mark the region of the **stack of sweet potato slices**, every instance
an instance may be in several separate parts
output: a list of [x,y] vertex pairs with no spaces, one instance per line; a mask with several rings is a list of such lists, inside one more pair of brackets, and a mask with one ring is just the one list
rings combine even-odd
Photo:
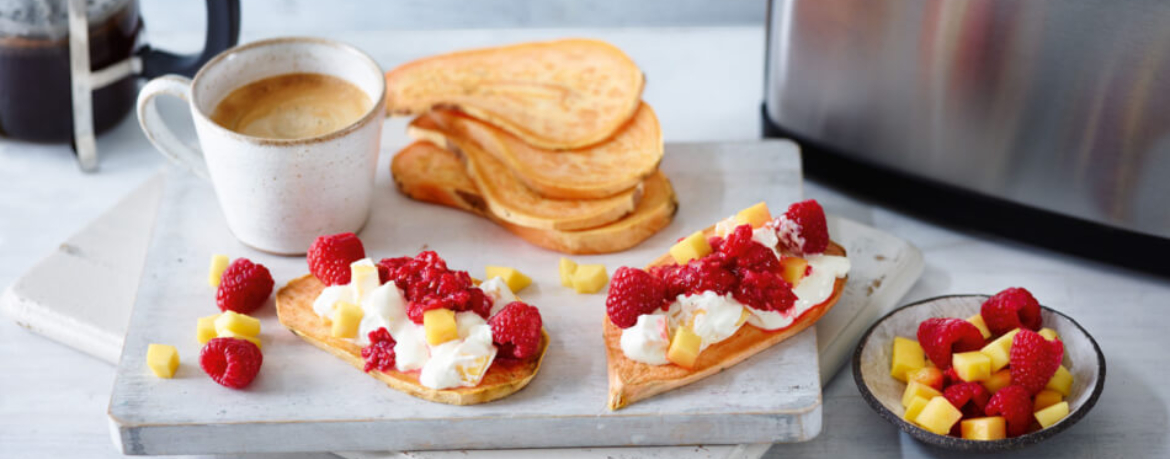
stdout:
[[617,252],[636,245],[668,225],[678,207],[669,179],[657,169],[663,155],[661,130],[652,107],[640,100],[645,78],[631,59],[614,46],[595,40],[571,39],[466,51],[436,56],[408,63],[387,73],[387,109],[390,114],[416,115],[408,131],[417,141],[397,153],[390,169],[400,190],[411,198],[470,211],[493,221],[533,244],[557,251],[576,254]]

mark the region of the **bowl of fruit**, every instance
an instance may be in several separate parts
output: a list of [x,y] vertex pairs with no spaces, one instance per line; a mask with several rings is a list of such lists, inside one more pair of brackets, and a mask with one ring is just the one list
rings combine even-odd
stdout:
[[1104,357],[1097,343],[1082,326],[1063,313],[1041,305],[1025,288],[1010,288],[995,295],[951,295],[924,300],[898,308],[877,321],[862,338],[853,356],[853,375],[861,395],[877,413],[921,442],[948,449],[971,451],[1006,451],[1032,445],[1054,436],[1079,421],[1093,407],[1103,390],[1106,369]]

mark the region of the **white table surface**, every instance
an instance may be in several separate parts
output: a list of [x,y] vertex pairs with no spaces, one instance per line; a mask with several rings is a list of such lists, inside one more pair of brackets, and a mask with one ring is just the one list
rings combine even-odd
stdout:
[[[993,292],[1013,284],[1027,287],[1044,303],[1070,314],[1096,337],[1107,357],[1106,390],[1092,414],[1050,442],[1018,452],[1017,457],[1164,457],[1170,455],[1170,439],[1166,436],[1170,406],[1164,350],[1170,347],[1170,318],[1165,309],[1170,300],[1170,281],[989,236],[936,225],[854,196],[848,196],[808,181],[805,196],[820,199],[828,211],[891,232],[916,244],[925,253],[926,272],[905,299],[909,301],[950,293]],[[701,28],[371,32],[331,35],[369,51],[385,68],[421,55],[455,48],[563,36],[592,36],[608,39],[627,50],[648,74],[646,99],[657,108],[667,141],[734,140],[758,138],[763,71],[763,29],[745,28]],[[38,145],[0,140],[0,286],[6,286],[57,245],[155,172],[163,162],[148,146],[132,118],[99,139],[103,171],[92,176],[79,173],[68,147]],[[114,367],[33,334],[5,319],[0,322],[0,457],[115,457],[105,416]],[[952,457],[919,444],[873,413],[860,398],[847,370],[825,384],[824,432],[811,442],[773,447],[769,457]],[[278,457],[333,457],[327,454],[279,455]],[[245,35],[245,41],[263,37]],[[176,37],[189,43],[194,37]]]

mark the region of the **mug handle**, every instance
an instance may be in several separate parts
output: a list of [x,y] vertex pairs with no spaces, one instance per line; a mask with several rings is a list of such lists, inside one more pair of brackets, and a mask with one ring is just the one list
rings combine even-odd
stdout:
[[184,143],[175,136],[160,115],[155,99],[158,95],[171,95],[190,103],[191,79],[177,75],[167,75],[150,80],[141,90],[137,99],[137,113],[140,125],[146,136],[158,151],[173,162],[183,165],[196,175],[205,179],[209,178],[207,166],[201,151]]
[[207,27],[203,49],[199,54],[183,55],[152,48],[148,44],[139,51],[142,61],[141,75],[147,78],[154,78],[169,74],[178,74],[191,77],[209,60],[216,55],[236,45],[238,41],[240,30],[240,0],[206,0],[207,18]]

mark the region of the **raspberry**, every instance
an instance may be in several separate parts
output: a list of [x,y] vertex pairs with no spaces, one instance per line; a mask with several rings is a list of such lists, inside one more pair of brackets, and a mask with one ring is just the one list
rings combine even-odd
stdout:
[[950,369],[952,364],[951,358],[953,352],[966,352],[980,349],[983,345],[984,341],[981,333],[976,326],[962,319],[948,318],[930,318],[920,323],[917,334],[918,340],[929,360],[941,369]]
[[824,252],[828,246],[829,238],[824,211],[816,200],[808,200],[792,204],[785,213],[777,218],[778,222],[777,235],[781,244],[793,252],[807,254],[815,254]]
[[769,272],[759,272],[748,269],[739,270],[740,278],[739,283],[732,294],[736,300],[755,309],[760,310],[783,312],[788,311],[794,304],[797,298],[791,289],[791,285],[776,274]]
[[448,269],[446,262],[433,251],[424,251],[413,257],[402,257],[382,260],[378,263],[380,276],[384,276],[385,281],[394,281],[399,288],[403,290],[407,305],[407,317],[417,324],[423,324],[423,314],[428,310],[441,308],[456,311],[472,311],[487,319],[492,306],[491,300],[478,288],[474,286],[471,278],[466,271],[453,271]]
[[1003,290],[982,303],[981,315],[990,331],[997,336],[1021,327],[1035,331],[1042,327],[1040,303],[1025,289],[1016,287]]
[[1010,438],[1026,434],[1033,419],[1033,402],[1029,393],[1024,387],[1013,384],[999,390],[991,397],[984,410],[986,416],[1004,416],[1007,426],[1007,433]]
[[990,395],[982,384],[975,382],[964,382],[949,386],[944,391],[944,397],[954,406],[958,408],[964,413],[964,417],[980,417],[984,415],[984,410],[990,398]]
[[1044,389],[1061,364],[1063,357],[1063,343],[1058,340],[1049,341],[1037,333],[1023,328],[1014,336],[1009,355],[1009,360],[1011,379],[1012,384],[1020,386],[1028,390],[1030,394],[1035,394]]
[[944,371],[944,386],[949,386],[955,384],[960,384],[965,382],[960,378],[955,369],[953,367],[949,368]]
[[226,387],[236,389],[242,389],[248,386],[257,375],[263,362],[263,356],[259,348],[254,344],[246,340],[235,338],[213,338],[205,344],[200,353],[200,366],[215,382]]
[[652,312],[666,303],[667,282],[640,269],[627,267],[619,267],[615,272],[610,282],[609,291],[606,298],[606,309],[608,317],[613,324],[621,328],[628,328],[634,325],[640,315]]
[[274,281],[268,269],[262,265],[254,263],[245,258],[237,258],[223,272],[220,284],[216,293],[216,302],[221,311],[230,310],[239,313],[249,313],[263,306],[273,289]]
[[538,309],[520,301],[515,301],[508,304],[488,321],[492,331],[493,341],[497,346],[501,355],[518,359],[526,359],[534,356],[538,353],[542,339],[542,319]]
[[736,267],[749,269],[764,272],[779,272],[780,264],[776,254],[769,248],[753,240],[751,226],[745,224],[735,228],[719,246],[719,252]]
[[394,368],[396,355],[394,349],[396,342],[385,327],[381,327],[376,330],[369,332],[368,337],[370,344],[362,348],[361,353],[362,357],[365,361],[364,371],[369,372],[373,370],[384,371],[388,371]]
[[351,279],[350,264],[365,257],[365,252],[362,243],[354,233],[341,233],[336,235],[318,237],[309,248],[307,255],[307,260],[311,273],[327,286],[348,284]]

